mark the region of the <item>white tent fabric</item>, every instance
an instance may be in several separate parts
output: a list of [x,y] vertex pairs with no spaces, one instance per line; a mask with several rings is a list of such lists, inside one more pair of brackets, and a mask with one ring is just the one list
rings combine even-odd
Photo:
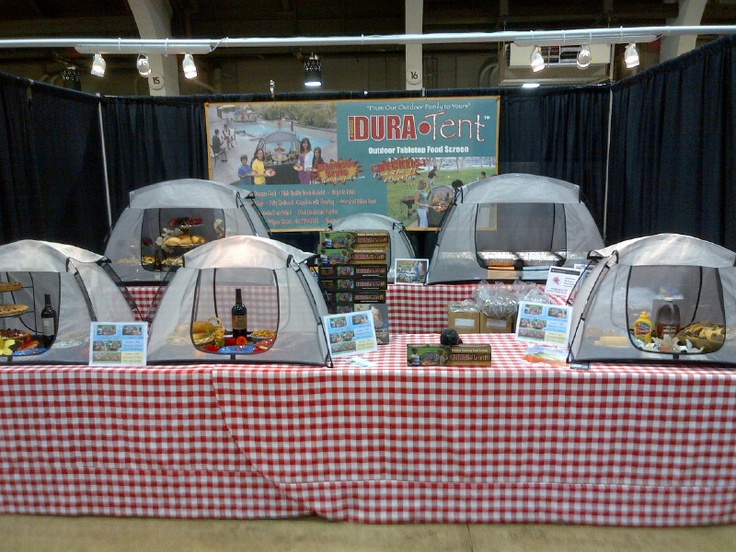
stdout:
[[[146,270],[141,264],[142,252],[141,245],[144,238],[154,241],[162,230],[159,225],[151,231],[143,229],[145,213],[149,210],[160,209],[169,212],[177,209],[193,211],[200,210],[217,210],[222,212],[224,236],[245,235],[254,235],[262,237],[269,237],[269,230],[260,212],[254,202],[241,195],[242,191],[229,185],[214,181],[190,178],[159,182],[130,192],[130,203],[120,216],[112,231],[104,253],[111,261],[115,270],[124,282],[148,281],[159,279],[150,270]],[[144,232],[153,234],[145,237]]]
[[[284,363],[324,365],[330,356],[321,320],[328,312],[316,279],[305,263],[315,255],[274,240],[252,236],[232,236],[208,243],[184,255],[184,266],[176,271],[167,286],[151,325],[148,353],[149,362],[155,363],[195,361],[200,362]],[[235,289],[241,289],[248,312],[248,328],[276,330],[277,336],[272,348],[257,354],[226,355],[197,348],[191,339],[191,325],[194,320],[208,320],[216,316],[231,331],[230,309],[233,303]]]
[[389,232],[391,242],[390,255],[388,262],[388,276],[389,280],[393,280],[394,276],[394,262],[396,259],[411,258],[415,258],[415,252],[402,223],[390,217],[384,215],[372,213],[357,213],[337,220],[332,223],[332,229],[336,231],[381,230]]
[[[4,279],[23,282],[24,288],[12,294],[12,301],[28,305],[32,309],[19,317],[8,317],[0,319],[0,328],[37,330],[41,327],[40,314],[44,304],[44,294],[50,294],[58,315],[58,328],[55,342],[49,350],[39,355],[13,356],[12,363],[88,363],[90,325],[91,321],[120,322],[134,321],[135,317],[119,285],[103,267],[105,259],[100,255],[74,246],[43,241],[23,240],[0,246],[0,271]],[[9,357],[0,357],[0,361],[8,361]]]
[[594,267],[575,296],[570,337],[570,357],[579,362],[608,360],[673,361],[673,354],[641,350],[630,337],[634,323],[643,310],[655,319],[654,309],[665,298],[678,304],[681,316],[681,326],[706,321],[725,325],[725,341],[718,350],[693,354],[681,354],[677,360],[692,362],[736,363],[736,253],[720,246],[694,237],[677,234],[659,234],[623,241],[590,254],[602,258]]
[[493,222],[498,225],[486,230],[499,242],[505,241],[508,246],[501,251],[539,251],[540,242],[549,243],[553,234],[562,246],[549,252],[563,256],[566,266],[584,259],[589,251],[603,246],[603,239],[589,211],[581,199],[578,186],[564,181],[544,176],[516,173],[511,173],[477,181],[461,187],[456,193],[455,204],[446,215],[430,264],[427,283],[435,283],[459,281],[476,281],[489,279],[487,267],[479,262],[478,253],[485,250],[482,245],[477,243],[478,228],[491,225],[478,213],[489,212],[495,206],[512,204],[547,205],[555,208],[554,222],[559,228],[539,224],[532,217],[499,219]]

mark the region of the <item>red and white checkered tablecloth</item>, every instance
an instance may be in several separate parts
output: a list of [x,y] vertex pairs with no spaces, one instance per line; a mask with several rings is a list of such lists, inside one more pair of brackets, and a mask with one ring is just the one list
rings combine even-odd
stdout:
[[[479,284],[475,283],[455,284],[418,285],[392,284],[388,285],[387,300],[391,334],[432,333],[438,333],[448,326],[447,306],[451,302],[460,302],[472,298]],[[550,295],[549,299],[557,304],[564,304],[564,298]],[[543,286],[539,286],[542,292]]]
[[389,325],[391,334],[431,333],[438,333],[448,325],[447,306],[449,302],[458,302],[472,298],[472,294],[478,283],[470,284],[440,284],[428,286],[418,285],[392,284],[388,285],[387,300],[389,315]]
[[594,365],[587,371],[524,362],[525,345],[509,334],[463,336],[466,343],[490,343],[494,349],[492,367],[406,367],[406,344],[432,342],[436,334],[395,335],[391,343],[361,357],[374,365],[360,368],[346,359],[335,360],[334,367],[202,365],[171,367],[8,366],[0,369],[0,513],[235,518],[282,517],[314,513],[333,519],[377,523],[409,522],[554,523],[636,526],[678,526],[736,523],[736,371],[715,367],[687,365]]

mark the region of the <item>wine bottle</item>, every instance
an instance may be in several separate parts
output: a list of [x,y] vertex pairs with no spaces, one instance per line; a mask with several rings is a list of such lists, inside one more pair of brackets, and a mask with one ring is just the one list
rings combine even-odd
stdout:
[[233,338],[243,337],[247,337],[247,308],[243,303],[241,289],[237,287],[236,292],[236,296],[235,303],[231,310],[232,318]]
[[57,314],[51,303],[51,294],[44,294],[45,305],[41,313],[42,329],[42,341],[45,348],[50,348],[56,336],[57,328]]

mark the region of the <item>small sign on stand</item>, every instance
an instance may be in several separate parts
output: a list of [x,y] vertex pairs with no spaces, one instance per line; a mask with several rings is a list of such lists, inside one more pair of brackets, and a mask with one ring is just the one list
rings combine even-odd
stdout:
[[324,326],[331,355],[334,358],[371,352],[377,350],[378,345],[375,331],[373,314],[369,311],[360,311],[341,314],[331,315],[323,317]]
[[533,362],[545,362],[551,364],[566,364],[568,351],[567,344],[570,331],[572,312],[572,307],[542,303],[528,302],[521,302],[519,306],[516,329],[516,338],[530,343],[524,359]]
[[424,285],[426,282],[429,264],[429,259],[396,259],[394,265],[395,284],[413,284]]
[[108,366],[129,365],[133,366],[146,365],[147,353],[147,338],[148,322],[126,322],[122,323],[92,322],[90,333],[90,341],[89,364],[99,366]]

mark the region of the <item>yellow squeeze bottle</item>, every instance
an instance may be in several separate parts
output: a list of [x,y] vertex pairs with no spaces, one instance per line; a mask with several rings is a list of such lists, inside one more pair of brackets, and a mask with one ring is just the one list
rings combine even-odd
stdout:
[[634,336],[646,343],[652,343],[652,337],[653,323],[647,311],[643,311],[634,324]]

